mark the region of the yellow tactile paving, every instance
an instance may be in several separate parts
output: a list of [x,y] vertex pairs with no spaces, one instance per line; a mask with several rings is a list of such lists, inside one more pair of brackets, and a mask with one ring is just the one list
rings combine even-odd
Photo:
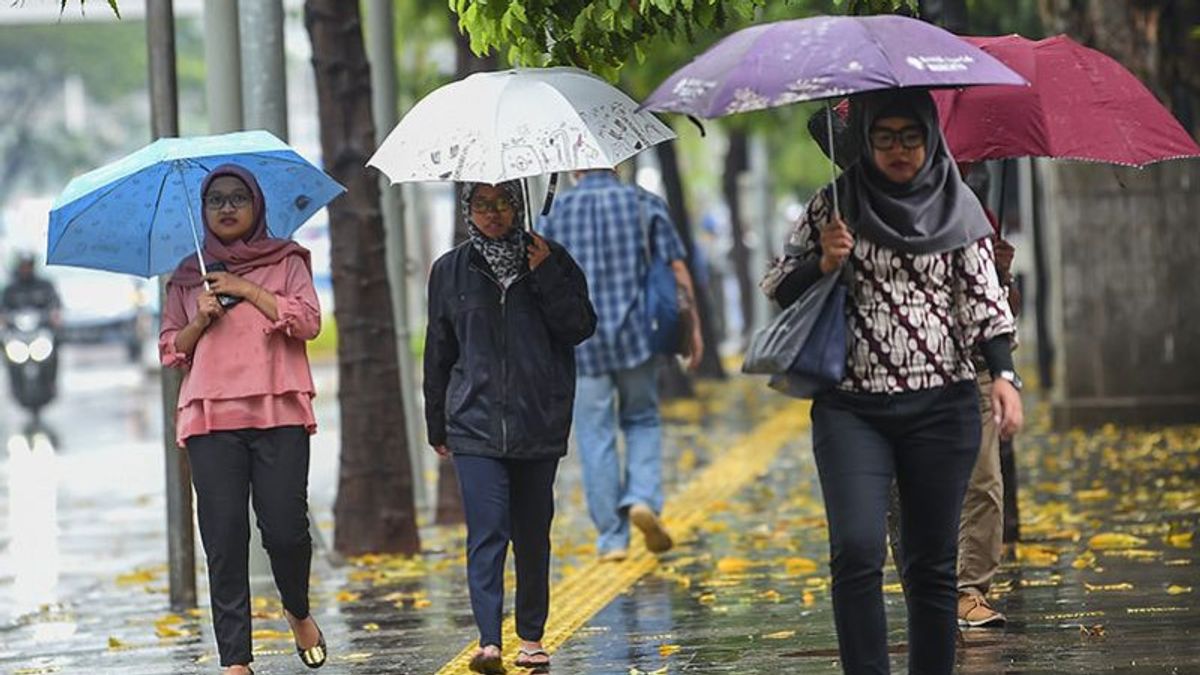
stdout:
[[[677,538],[683,539],[710,515],[714,504],[731,498],[746,485],[765,473],[781,448],[808,426],[808,402],[792,402],[755,428],[731,449],[702,471],[679,493],[669,500],[663,516],[667,526]],[[551,606],[543,643],[547,651],[553,652],[600,610],[657,566],[657,557],[647,551],[638,537],[633,537],[629,559],[621,563],[590,563],[551,588]],[[456,675],[469,673],[467,664],[477,645],[472,643],[438,671],[437,675]],[[509,617],[504,624],[505,664],[511,666],[519,645],[513,618]]]

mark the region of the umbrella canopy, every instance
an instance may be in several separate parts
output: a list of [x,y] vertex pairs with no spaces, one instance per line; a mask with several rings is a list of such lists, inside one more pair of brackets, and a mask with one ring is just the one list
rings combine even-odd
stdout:
[[475,74],[439,88],[418,102],[389,134],[367,164],[382,171],[393,183],[419,181],[471,181],[491,184],[543,174],[584,169],[609,168],[658,143],[675,138],[675,134],[651,113],[639,110],[637,104],[624,93],[594,75],[575,68],[559,67],[508,70]]
[[890,15],[861,17],[823,16],[755,25],[728,36],[669,77],[643,102],[643,108],[663,112],[677,112],[708,118],[883,89],[907,87],[949,87],[986,84],[1024,85],[1026,80],[993,57],[943,29],[915,19]]
[[1038,41],[1013,36],[965,38],[1023,75],[1033,85],[1025,88],[1003,87],[976,87],[966,90],[933,92],[944,132],[953,155],[960,161],[978,161],[1029,156],[1093,161],[1140,167],[1163,160],[1200,156],[1200,148],[1177,120],[1132,73],[1103,53],[1081,45],[1062,35]]
[[120,160],[73,179],[51,208],[47,262],[148,277],[172,271],[187,254],[197,252],[203,236],[200,187],[210,169],[228,163],[240,165],[255,175],[265,196],[268,230],[273,237],[288,238],[319,209],[346,189],[269,132],[251,131],[211,136],[161,139]]

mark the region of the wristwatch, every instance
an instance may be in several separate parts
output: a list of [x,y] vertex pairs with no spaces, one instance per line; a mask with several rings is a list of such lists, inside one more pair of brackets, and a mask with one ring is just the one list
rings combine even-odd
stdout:
[[1023,387],[1023,382],[1017,373],[1011,370],[1003,370],[994,374],[994,378],[1006,380],[1011,383],[1016,390],[1021,391]]

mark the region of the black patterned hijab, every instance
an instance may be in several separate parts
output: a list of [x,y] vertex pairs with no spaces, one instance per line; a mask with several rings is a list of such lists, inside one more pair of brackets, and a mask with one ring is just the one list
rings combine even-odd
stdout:
[[[853,99],[849,127],[857,137],[859,159],[837,180],[847,222],[854,231],[872,242],[900,252],[912,254],[932,254],[958,249],[991,234],[992,229],[979,201],[961,178],[939,127],[936,106],[927,90],[899,89],[864,94]],[[925,130],[926,160],[914,179],[906,184],[893,184],[875,167],[869,137],[871,126],[877,119],[894,116],[916,119]]]
[[475,226],[471,216],[470,203],[475,191],[481,183],[461,183],[459,192],[461,209],[468,227],[468,233],[471,244],[485,259],[498,279],[506,286],[527,269],[527,250],[530,240],[524,229],[525,211],[522,187],[519,181],[508,181],[498,184],[514,209],[513,225],[509,232],[499,239],[489,238]]

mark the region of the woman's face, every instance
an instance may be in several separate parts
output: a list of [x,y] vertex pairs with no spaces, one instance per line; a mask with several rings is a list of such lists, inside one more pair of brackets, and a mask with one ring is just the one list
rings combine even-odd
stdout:
[[204,196],[204,205],[207,227],[224,243],[229,244],[245,237],[254,225],[253,198],[250,188],[240,179],[233,176],[222,176],[215,179],[209,186]]
[[924,164],[926,157],[925,132],[923,126],[916,120],[905,117],[887,117],[878,119],[872,124],[869,134],[873,160],[877,169],[892,183],[905,184],[913,180]]
[[479,185],[474,191],[470,201],[470,215],[473,223],[484,235],[491,239],[498,239],[503,237],[512,229],[516,214],[516,207],[509,199],[506,192],[498,186],[486,185]]

